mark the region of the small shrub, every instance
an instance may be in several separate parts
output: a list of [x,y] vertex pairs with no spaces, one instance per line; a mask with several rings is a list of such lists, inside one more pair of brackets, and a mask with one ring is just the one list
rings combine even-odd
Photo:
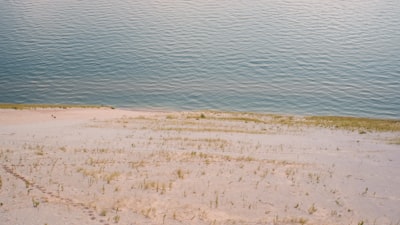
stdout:
[[120,217],[121,216],[117,215],[113,217],[114,222],[117,223],[119,222],[120,218]]
[[314,202],[312,205],[308,210],[308,211],[310,215],[316,212],[317,211],[317,207],[316,209]]
[[100,214],[100,216],[104,216],[102,217],[106,216],[107,212],[105,209],[103,209]]
[[304,218],[300,218],[298,222],[303,225],[303,224],[307,223],[308,220]]
[[32,198],[32,203],[34,208],[37,208],[39,206],[40,202],[35,200],[36,199]]
[[179,179],[184,179],[184,172],[180,169],[179,168],[176,172]]

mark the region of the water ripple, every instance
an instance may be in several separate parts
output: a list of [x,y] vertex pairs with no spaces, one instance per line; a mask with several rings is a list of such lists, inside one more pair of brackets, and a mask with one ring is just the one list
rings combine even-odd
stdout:
[[372,1],[262,0],[246,1],[234,0],[209,1],[161,0],[139,1],[70,0],[50,1],[16,1],[0,0],[0,102],[74,103],[101,104],[138,108],[210,109],[268,112],[299,114],[327,114],[395,118],[400,118],[400,29],[400,2],[395,0]]

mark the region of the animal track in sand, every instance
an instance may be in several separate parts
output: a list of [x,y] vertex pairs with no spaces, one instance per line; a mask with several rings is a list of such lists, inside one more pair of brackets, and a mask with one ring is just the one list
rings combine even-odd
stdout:
[[[56,201],[66,204],[64,205],[69,205],[73,206],[77,208],[81,208],[82,212],[86,212],[85,213],[91,220],[95,220],[97,219],[94,215],[94,211],[95,210],[90,207],[85,205],[84,203],[75,201],[71,199],[59,196],[50,191],[46,190],[46,188],[37,184],[34,182],[29,180],[25,177],[19,174],[13,169],[7,165],[3,165],[3,169],[8,173],[15,177],[16,178],[23,181],[27,186],[30,186],[38,190],[44,194],[45,195],[47,196],[43,197],[48,201],[49,199],[58,200]],[[100,222],[98,223],[105,225],[103,219],[101,219],[97,221]],[[16,165],[11,165],[14,166]]]

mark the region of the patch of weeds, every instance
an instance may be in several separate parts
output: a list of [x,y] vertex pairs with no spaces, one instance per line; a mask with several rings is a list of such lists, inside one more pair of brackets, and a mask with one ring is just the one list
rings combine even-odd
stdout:
[[308,220],[304,218],[300,218],[298,221],[298,223],[302,224],[302,225],[306,223],[307,223]]
[[174,212],[172,218],[175,220],[177,220],[177,217],[176,212]]
[[309,207],[308,212],[311,216],[313,214],[317,211],[317,207],[316,209],[314,202],[311,207],[310,205],[310,209]]
[[154,208],[148,208],[147,210],[143,209],[142,212],[143,215],[147,218],[152,218],[156,212],[156,209]]
[[306,124],[319,126],[326,127],[330,127],[343,129],[350,130],[358,130],[359,132],[376,131],[386,132],[389,131],[400,131],[400,120],[379,119],[365,118],[350,117],[330,116],[313,116],[305,118]]
[[107,212],[104,208],[100,213],[99,215],[105,217],[107,214]]
[[177,116],[173,115],[168,115],[167,114],[166,119],[177,119]]
[[104,176],[103,180],[104,180],[108,183],[106,184],[110,184],[110,182],[116,179],[120,176],[121,173],[119,172],[114,172],[110,174]]
[[238,121],[248,123],[248,122],[259,123],[265,123],[265,121],[257,118],[249,117],[224,117],[220,118],[221,120],[234,121]]
[[309,173],[308,176],[312,183],[314,181],[317,183],[321,182],[320,181],[320,175],[316,173]]
[[28,188],[30,187],[30,182],[29,181],[25,181],[25,185],[27,189]]
[[129,166],[134,169],[138,170],[138,168],[146,166],[145,165],[145,163],[142,159],[141,161],[133,162],[135,161],[128,162]]
[[244,161],[248,162],[255,161],[255,158],[248,156],[246,157],[242,156],[235,159],[238,161]]
[[36,148],[35,154],[41,156],[43,156],[45,154],[44,150],[44,146],[37,145]]
[[115,215],[113,218],[113,220],[116,224],[117,223],[120,221],[120,216],[119,215]]
[[304,218],[300,217],[302,218],[293,218],[286,221],[286,220],[283,221],[288,222],[289,222],[293,224],[294,223],[296,223],[304,225],[306,223],[307,223],[308,220]]
[[218,193],[216,193],[215,204],[215,208],[218,208],[219,202],[219,197]]
[[184,173],[182,169],[178,169],[176,172],[177,175],[179,179],[184,179]]
[[32,203],[34,208],[37,208],[39,205],[41,203],[33,198],[32,199]]
[[265,132],[253,130],[238,129],[228,128],[221,128],[201,127],[159,127],[161,128],[157,128],[157,130],[166,131],[176,131],[180,132],[184,131],[191,132],[213,132],[232,133],[239,133],[258,134],[265,134]]

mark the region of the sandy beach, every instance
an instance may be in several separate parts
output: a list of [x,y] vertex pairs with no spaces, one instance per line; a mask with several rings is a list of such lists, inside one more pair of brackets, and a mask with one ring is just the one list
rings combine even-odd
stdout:
[[400,132],[363,131],[307,125],[302,117],[294,117],[245,113],[203,112],[154,112],[104,108],[80,108],[58,109],[49,108],[17,110],[0,108],[0,223],[13,225],[106,224],[257,224],[374,225],[400,225]]

